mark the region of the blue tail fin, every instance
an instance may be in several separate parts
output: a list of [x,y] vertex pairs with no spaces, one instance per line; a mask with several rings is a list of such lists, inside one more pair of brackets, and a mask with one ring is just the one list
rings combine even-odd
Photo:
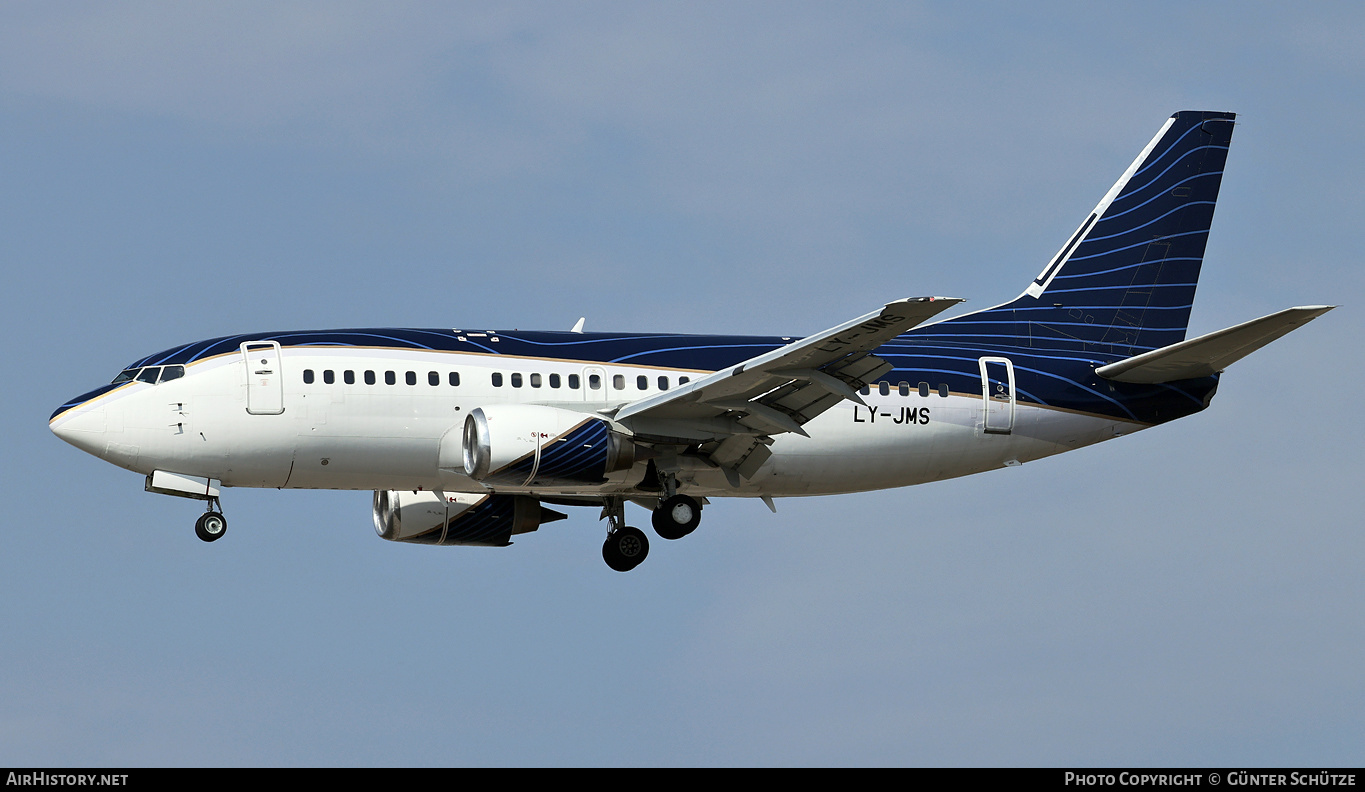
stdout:
[[1183,111],[1173,115],[1026,291],[1011,303],[952,319],[928,329],[969,335],[981,343],[1093,352],[1127,357],[1184,340],[1235,118],[1233,113]]

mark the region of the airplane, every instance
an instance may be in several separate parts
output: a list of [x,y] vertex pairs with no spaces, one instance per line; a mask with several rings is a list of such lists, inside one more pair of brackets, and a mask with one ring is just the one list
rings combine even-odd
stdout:
[[870,313],[806,337],[583,332],[583,320],[566,332],[380,328],[245,334],[198,341],[137,359],[108,383],[63,404],[49,417],[52,432],[78,448],[145,477],[145,491],[205,501],[194,530],[206,542],[226,533],[220,490],[231,487],[372,490],[374,530],[386,540],[434,545],[502,546],[566,515],[549,507],[591,506],[608,522],[602,557],[612,570],[629,571],[646,558],[650,544],[644,532],[627,524],[626,503],[645,507],[658,537],[676,541],[697,529],[704,507],[719,497],[759,498],[775,513],[775,499],[896,488],[1014,466],[1183,418],[1207,408],[1228,365],[1335,307],[1297,306],[1190,340],[1185,335],[1235,119],[1231,112],[1182,111],[1171,116],[1020,296],[993,307],[940,319],[962,300],[937,296],[895,300]]

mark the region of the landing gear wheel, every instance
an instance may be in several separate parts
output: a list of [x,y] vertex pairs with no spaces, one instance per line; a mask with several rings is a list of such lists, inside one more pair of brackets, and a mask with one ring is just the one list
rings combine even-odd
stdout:
[[701,505],[694,499],[686,495],[678,494],[664,500],[652,514],[652,524],[656,533],[664,539],[674,540],[690,534],[699,524],[701,516]]
[[603,557],[608,566],[616,571],[623,572],[632,570],[644,560],[648,552],[648,541],[646,535],[637,528],[624,526],[609,534],[603,546]]
[[222,537],[227,529],[227,521],[222,513],[210,511],[205,513],[198,518],[195,525],[196,535],[205,542],[212,542]]

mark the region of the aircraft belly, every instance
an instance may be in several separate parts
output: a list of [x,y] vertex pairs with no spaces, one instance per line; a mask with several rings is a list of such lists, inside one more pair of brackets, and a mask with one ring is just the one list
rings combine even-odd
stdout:
[[299,437],[288,488],[381,490],[394,489],[433,489],[439,487],[436,464],[436,441],[427,437],[311,435]]

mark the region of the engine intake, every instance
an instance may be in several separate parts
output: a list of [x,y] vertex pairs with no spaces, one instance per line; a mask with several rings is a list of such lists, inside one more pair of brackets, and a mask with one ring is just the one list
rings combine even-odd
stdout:
[[629,438],[613,430],[605,420],[569,410],[538,405],[495,405],[475,409],[466,417],[462,446],[465,473],[472,479],[489,485],[515,487],[597,485],[605,482],[608,474],[629,468],[636,462],[637,446]]
[[507,546],[512,535],[534,531],[542,524],[564,519],[567,515],[542,507],[538,499],[526,496],[460,493],[439,494],[428,491],[374,491],[373,516],[376,533],[385,540],[440,545]]

